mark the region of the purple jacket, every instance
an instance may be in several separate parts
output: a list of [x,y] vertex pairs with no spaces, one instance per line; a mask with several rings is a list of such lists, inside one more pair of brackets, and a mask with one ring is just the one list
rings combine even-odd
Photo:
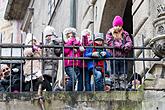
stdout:
[[[78,49],[77,48],[77,53],[76,51],[75,53],[73,48],[68,48],[66,47],[64,50],[64,56],[67,57],[74,58],[81,57],[82,56],[82,52]],[[72,66],[74,65],[76,67],[82,67],[82,61],[80,60],[71,60],[67,59],[69,60],[65,60],[65,67]],[[72,46],[73,45],[77,46],[81,46],[80,41],[79,41],[74,38],[70,39],[65,43],[65,46]],[[73,54],[74,51],[74,56]]]
[[112,56],[119,57],[127,56],[130,51],[131,51],[132,47],[133,46],[132,41],[128,33],[129,32],[123,31],[122,33],[123,39],[119,40],[114,39],[113,35],[112,37],[112,32],[111,34],[109,30],[106,35],[106,39],[108,46],[113,47],[114,45],[115,51],[113,55],[113,49],[110,49],[110,54],[111,52]]

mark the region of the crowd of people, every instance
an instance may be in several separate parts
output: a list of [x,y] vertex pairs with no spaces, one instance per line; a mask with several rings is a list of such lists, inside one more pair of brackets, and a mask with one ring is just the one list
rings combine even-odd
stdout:
[[[20,83],[22,80],[22,91],[38,91],[38,85],[42,83],[42,89],[48,91],[57,91],[61,90],[72,91],[102,91],[134,89],[137,90],[140,86],[142,82],[140,74],[134,73],[129,81],[127,77],[128,71],[128,60],[108,60],[105,58],[122,57],[127,57],[130,53],[132,49],[133,45],[132,40],[129,34],[123,28],[123,21],[120,16],[116,16],[113,21],[112,25],[113,27],[109,29],[105,37],[102,33],[97,33],[93,34],[89,29],[84,29],[81,33],[81,38],[77,34],[77,29],[70,27],[65,29],[63,32],[62,40],[57,36],[53,27],[47,26],[44,30],[44,45],[55,46],[53,47],[47,47],[41,48],[38,44],[37,38],[30,33],[27,34],[25,42],[26,45],[32,45],[24,49],[24,57],[46,57],[51,59],[41,60],[26,60],[22,67],[18,64],[12,65],[2,64],[0,71],[0,92],[3,92],[11,90],[11,92],[20,92]],[[57,59],[55,60],[50,58],[57,58],[63,56],[68,58],[64,58],[64,70],[65,74],[63,74],[61,66],[61,61]],[[83,60],[74,58],[81,58],[79,57],[88,58]],[[64,45],[64,50],[60,47]],[[106,46],[111,48],[103,48]],[[110,61],[110,65],[106,64]],[[106,68],[110,68],[109,70]],[[58,79],[61,78],[61,80]]]

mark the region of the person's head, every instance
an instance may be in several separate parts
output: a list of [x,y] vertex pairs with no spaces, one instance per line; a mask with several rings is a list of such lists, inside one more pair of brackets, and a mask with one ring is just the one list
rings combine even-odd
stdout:
[[105,77],[105,82],[104,91],[110,91],[112,83],[111,79],[109,77]]
[[91,38],[92,32],[88,29],[84,29],[83,31],[82,29],[81,36],[81,37],[86,36],[87,36],[88,40],[92,40],[92,36]]
[[54,38],[58,38],[58,36],[56,35],[54,27],[50,26],[46,26],[43,33],[44,35],[44,39],[50,41],[56,39]]
[[142,80],[141,75],[137,74],[139,73],[134,73],[131,78],[131,80],[130,80],[132,85],[138,84],[136,85],[142,84]]
[[25,44],[28,45],[35,45],[37,42],[36,37],[34,36],[30,33],[28,33],[26,37]]
[[3,78],[7,77],[10,73],[10,69],[8,65],[4,64],[1,65],[2,74],[2,78]]
[[123,19],[119,16],[115,16],[115,17],[112,24],[113,26],[113,34],[117,34],[121,32],[123,30],[122,25],[123,27]]
[[69,39],[74,37],[75,39],[77,32],[78,31],[74,28],[72,27],[68,27],[70,28],[67,28],[63,31],[64,41],[65,42]]
[[104,40],[103,36],[104,38],[103,33],[98,33],[96,34],[95,35],[94,42],[99,45],[103,45]]

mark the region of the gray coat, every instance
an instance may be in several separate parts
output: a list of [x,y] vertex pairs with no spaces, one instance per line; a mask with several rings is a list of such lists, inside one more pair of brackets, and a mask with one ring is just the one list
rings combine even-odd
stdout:
[[[51,77],[54,77],[55,78],[57,74],[58,68],[58,60],[44,60],[43,63],[43,75],[47,75]],[[55,58],[60,57],[60,55],[62,51],[61,50],[63,49],[59,48],[44,48],[44,57],[48,57],[48,58],[52,57]],[[53,41],[47,42],[46,45],[51,45],[51,46],[55,45],[59,45],[61,44],[56,41],[54,39]]]

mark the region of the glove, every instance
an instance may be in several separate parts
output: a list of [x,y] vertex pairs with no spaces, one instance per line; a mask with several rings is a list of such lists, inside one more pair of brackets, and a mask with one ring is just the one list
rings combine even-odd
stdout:
[[83,46],[80,46],[79,49],[81,52],[84,52],[85,50]]
[[75,54],[76,52],[77,54],[77,49],[73,49]]
[[99,57],[99,53],[97,52],[93,52],[92,55],[94,57]]
[[32,50],[35,51],[39,51],[40,49],[38,46],[34,45],[33,46]]
[[107,52],[104,51],[100,52],[100,55],[103,57],[107,56],[106,55],[106,53]]
[[18,68],[14,68],[13,67],[12,72],[16,72],[14,73],[19,72],[19,69]]
[[123,45],[122,44],[121,49],[124,51],[128,51],[128,47],[127,47]]

